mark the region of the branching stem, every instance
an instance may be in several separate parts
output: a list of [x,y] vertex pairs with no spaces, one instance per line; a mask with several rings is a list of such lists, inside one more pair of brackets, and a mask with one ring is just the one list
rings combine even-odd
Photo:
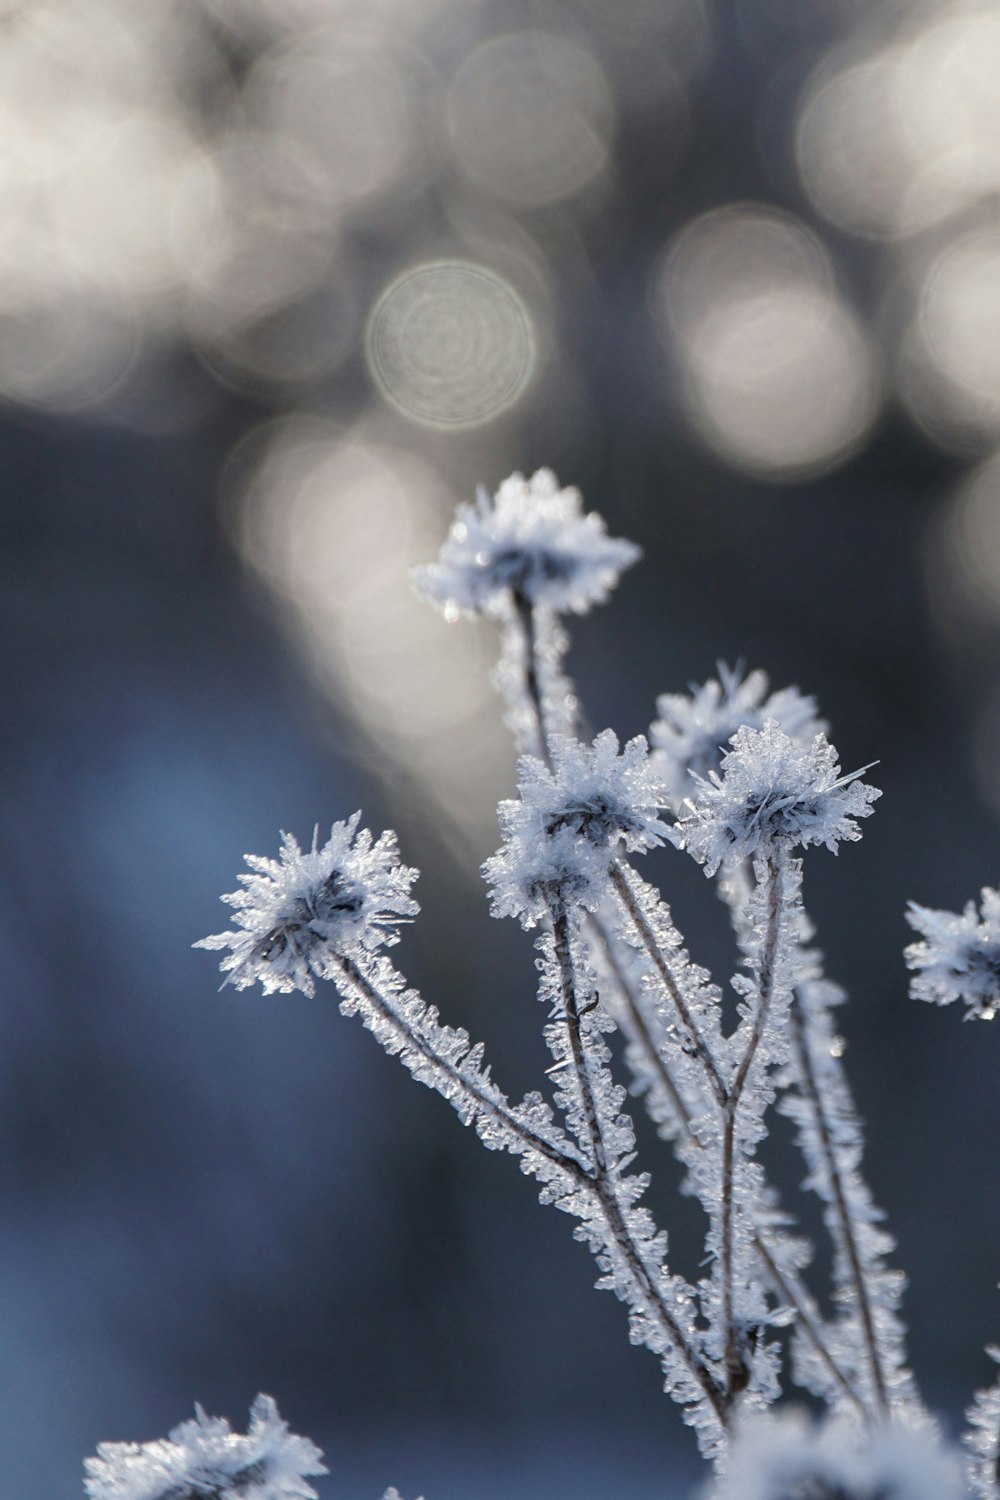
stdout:
[[610,868],[610,879],[626,913],[652,962],[675,1009],[686,1041],[703,1065],[707,1080],[720,1107],[726,1108],[728,1092],[720,1070],[710,1049],[687,1005],[681,992],[672,975],[666,955],[662,951],[634,893],[627,874],[627,867],[620,861],[615,861]]
[[592,1175],[581,1161],[568,1153],[557,1143],[547,1140],[533,1130],[499,1100],[490,1096],[464,1076],[452,1061],[441,1054],[400,1015],[389,999],[384,996],[353,960],[343,957],[337,959],[341,976],[348,989],[358,991],[404,1045],[419,1053],[448,1083],[456,1092],[464,1096],[474,1113],[490,1119],[510,1133],[525,1150],[536,1152],[567,1173],[581,1186],[592,1181]]
[[721,1423],[726,1426],[723,1395],[712,1372],[692,1347],[663,1297],[658,1285],[658,1268],[651,1267],[628,1228],[617,1192],[617,1168],[609,1165],[600,1113],[589,1072],[581,1028],[576,979],[571,949],[568,918],[564,908],[554,903],[552,914],[554,949],[560,973],[566,1030],[581,1099],[583,1114],[595,1170],[594,1191],[610,1238],[628,1271],[639,1303],[643,1306],[650,1321],[658,1325],[681,1356],[690,1373],[709,1401]]

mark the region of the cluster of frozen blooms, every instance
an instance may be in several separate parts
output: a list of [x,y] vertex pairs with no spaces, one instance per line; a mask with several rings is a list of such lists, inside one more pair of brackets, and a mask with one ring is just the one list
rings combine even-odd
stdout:
[[[812,700],[793,688],[772,692],[764,673],[726,669],[690,694],[661,696],[650,734],[621,746],[610,729],[582,743],[576,696],[564,672],[565,618],[602,601],[639,554],[545,469],[460,507],[438,562],[417,571],[416,587],[449,618],[486,614],[500,623],[502,650],[495,678],[520,752],[518,797],[499,806],[502,847],[482,867],[494,913],[535,932],[552,1092],[509,1101],[465,1031],[447,1026],[392,965],[387,953],[418,908],[392,832],[373,835],[355,814],[304,849],[286,833],[277,860],[250,856],[238,890],[226,896],[234,926],[199,945],[220,951],[227,982],[272,993],[334,985],[344,1014],[355,1015],[418,1080],[437,1090],[490,1149],[511,1152],[547,1202],[576,1218],[575,1234],[596,1256],[599,1281],[626,1305],[630,1336],[659,1357],[665,1384],[714,1466],[713,1500],[999,1500],[1000,1382],[974,1397],[961,1451],[943,1443],[907,1365],[899,1274],[886,1261],[894,1246],[861,1174],[863,1143],[830,1013],[844,996],[825,976],[802,900],[802,851],[857,840],[879,790],[842,769]],[[325,1473],[317,1447],[288,1431],[270,1396],[256,1398],[246,1435],[201,1412],[155,1443],[106,1443],[86,1463],[88,1500],[316,1500],[307,1478]],[[991,1019],[1000,1001],[1000,892],[988,888],[960,914],[910,906],[912,995],[939,1004],[961,1001],[968,1017]],[[665,900],[633,867],[633,856],[668,843],[698,860],[728,906],[739,960],[736,1025],[726,1031],[720,987],[689,956]],[[706,1274],[694,1284],[667,1268],[667,1237],[641,1202],[649,1176],[630,1172],[636,1141],[613,1068],[622,1067],[685,1170],[683,1191],[699,1199],[706,1217]],[[823,1304],[808,1287],[809,1245],[796,1234],[758,1155],[771,1106],[791,1118],[832,1246],[832,1294]],[[822,1419],[776,1402],[791,1381],[825,1407]],[[622,1034],[621,1057],[607,1045],[612,1032]]]

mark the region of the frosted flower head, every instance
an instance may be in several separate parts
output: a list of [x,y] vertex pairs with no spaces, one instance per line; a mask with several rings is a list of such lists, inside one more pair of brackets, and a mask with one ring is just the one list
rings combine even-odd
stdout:
[[234,1433],[225,1419],[210,1417],[198,1406],[195,1418],[176,1427],[167,1438],[145,1443],[101,1443],[97,1457],[85,1459],[85,1491],[90,1500],[317,1500],[317,1493],[304,1477],[327,1473],[320,1451],[312,1442],[289,1431],[270,1396],[258,1395],[252,1406],[247,1434]]
[[819,733],[806,745],[794,740],[770,719],[760,730],[745,726],[732,737],[731,748],[722,758],[721,773],[712,772],[697,787],[670,833],[673,841],[704,865],[709,876],[722,865],[734,865],[771,850],[822,844],[835,852],[839,840],[854,841],[861,836],[855,820],[869,815],[881,791],[859,780],[861,771],[842,776],[834,747]]
[[623,570],[639,559],[641,550],[630,542],[607,537],[604,520],[596,513],[583,513],[579,490],[560,487],[552,470],[540,469],[528,479],[517,472],[502,482],[494,498],[481,486],[475,505],[461,504],[437,562],[413,570],[417,590],[443,609],[449,619],[461,614],[505,614],[514,597],[555,612],[586,613],[594,603],[604,602]]
[[300,990],[309,996],[315,992],[315,978],[327,977],[333,957],[356,957],[397,941],[396,926],[420,910],[408,891],[418,871],[399,864],[395,833],[385,832],[375,841],[369,829],[358,829],[361,813],[356,813],[348,821],[334,824],[328,841],[319,849],[316,833],[311,848],[303,852],[294,837],[284,833],[278,860],[246,855],[252,873],[240,873],[241,889],[220,898],[234,908],[234,929],[202,939],[193,946],[229,951],[220,966],[230,982],[241,990],[259,981],[265,992]]
[[668,789],[672,804],[676,809],[693,790],[693,778],[703,779],[719,768],[726,744],[740,727],[762,728],[767,719],[774,721],[791,739],[804,744],[829,727],[818,717],[815,701],[792,686],[770,694],[768,676],[758,669],[743,677],[741,667],[730,668],[721,662],[717,664],[718,677],[698,686],[692,685],[689,694],[662,694],[657,700],[657,717],[649,731],[654,763]]
[[888,1426],[869,1434],[831,1422],[815,1425],[801,1412],[748,1420],[734,1441],[727,1457],[725,1475],[706,1493],[705,1500],[964,1500],[960,1461],[924,1431]]
[[492,887],[493,914],[518,916],[527,927],[547,916],[553,899],[593,909],[601,900],[610,863],[623,848],[631,853],[662,844],[670,832],[658,815],[665,799],[662,787],[650,763],[645,738],[636,736],[620,753],[617,737],[607,729],[588,747],[569,737],[554,737],[551,772],[541,761],[526,755],[519,761],[519,800],[503,801],[497,810],[505,845],[483,866],[483,875]]
[[966,1018],[992,1019],[1000,1007],[1000,891],[986,887],[982,889],[980,912],[971,900],[961,914],[926,908],[911,902],[906,919],[923,940],[912,944],[904,951],[908,967],[916,971],[910,985],[910,994],[915,998],[942,1005],[960,1000],[966,1005]]

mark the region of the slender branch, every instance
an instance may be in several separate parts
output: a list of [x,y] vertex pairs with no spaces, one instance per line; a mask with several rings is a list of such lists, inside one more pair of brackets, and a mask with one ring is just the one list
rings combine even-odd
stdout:
[[811,1300],[803,1285],[780,1268],[760,1230],[754,1229],[754,1244],[766,1269],[782,1297],[795,1311],[797,1320],[836,1383],[856,1407],[861,1417],[869,1422],[870,1416],[863,1402],[833,1357],[822,1335],[820,1322],[810,1305]]
[[782,872],[779,854],[775,854],[768,861],[768,919],[758,978],[758,996],[746,1049],[740,1062],[724,1105],[721,1202],[720,1261],[722,1319],[726,1334],[726,1363],[728,1378],[728,1393],[731,1400],[745,1385],[749,1375],[734,1320],[734,1266],[733,1262],[735,1142],[737,1113],[749,1073],[765,1030],[774,992],[782,897]]
[[583,1163],[556,1144],[537,1134],[499,1099],[493,1097],[468,1079],[451,1060],[441,1054],[403,1018],[356,964],[346,957],[338,957],[336,961],[348,987],[358,990],[405,1047],[412,1048],[444,1076],[452,1087],[473,1105],[475,1112],[490,1119],[515,1137],[522,1149],[537,1152],[554,1165],[571,1175],[580,1186],[591,1183],[592,1176]]
[[535,717],[536,737],[539,756],[551,770],[552,766],[550,746],[550,737],[546,720],[537,639],[537,633],[534,606],[521,592],[515,591],[512,596],[517,618],[523,636],[525,689]]
[[[764,1232],[759,1227],[752,1227],[753,1243],[762,1264],[782,1299],[796,1313],[796,1321],[835,1382],[864,1418],[868,1417],[867,1408],[832,1355],[810,1292],[801,1279],[792,1272],[781,1268]],[[648,1067],[668,1096],[682,1127],[683,1149],[700,1152],[705,1149],[692,1128],[691,1116],[669,1069],[636,1002],[626,976],[622,971],[603,925],[595,917],[592,922],[601,938],[608,963],[619,986],[628,1031],[643,1053]]]
[[691,1113],[667,1064],[653,1038],[648,1025],[636,1001],[627,977],[618,958],[606,926],[597,913],[589,919],[587,926],[600,941],[604,958],[617,984],[625,1011],[627,1030],[639,1044],[651,1069],[655,1072],[657,1081],[668,1096],[688,1141],[700,1149],[700,1144],[693,1132]]
[[691,1047],[702,1063],[710,1086],[720,1108],[726,1108],[728,1091],[712,1052],[689,1009],[669,967],[668,963],[644,914],[628,879],[627,868],[618,860],[611,865],[610,878],[622,904],[659,976],[676,1012]]
[[595,1165],[594,1190],[609,1234],[625,1265],[638,1295],[652,1321],[658,1323],[682,1358],[690,1373],[711,1404],[721,1424],[726,1426],[723,1396],[713,1375],[700,1356],[695,1353],[657,1286],[657,1271],[650,1268],[628,1227],[617,1194],[617,1168],[609,1167],[600,1116],[587,1064],[580,1026],[580,1015],[569,935],[569,923],[565,910],[556,905],[552,914],[554,946],[562,983],[565,1022],[582,1102],[582,1111]]
[[828,1177],[833,1207],[837,1220],[845,1256],[856,1295],[867,1355],[880,1411],[888,1412],[890,1404],[867,1283],[862,1266],[855,1228],[826,1110],[810,1052],[806,1030],[806,1019],[800,998],[795,994],[791,1006],[791,1036],[803,1095],[813,1112],[818,1139]]

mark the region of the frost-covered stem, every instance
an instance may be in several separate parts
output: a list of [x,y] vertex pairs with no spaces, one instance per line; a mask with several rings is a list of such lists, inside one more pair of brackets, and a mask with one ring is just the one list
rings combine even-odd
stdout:
[[687,1039],[703,1066],[710,1086],[718,1104],[725,1109],[727,1101],[727,1090],[720,1071],[709,1047],[688,1007],[670,970],[666,957],[661,950],[629,883],[626,866],[616,860],[611,866],[610,879],[625,910],[659,976],[676,1012]]
[[754,1244],[763,1264],[784,1301],[796,1312],[796,1325],[802,1329],[835,1382],[856,1408],[860,1416],[867,1421],[870,1415],[863,1402],[834,1358],[824,1337],[818,1315],[812,1305],[812,1300],[806,1288],[781,1268],[760,1232],[755,1230],[753,1236]]
[[[997,1500],[1000,1495],[1000,1378],[989,1387],[978,1391],[965,1414],[969,1425],[961,1440],[967,1450],[965,1468],[970,1490],[977,1500]],[[988,1345],[987,1353],[1000,1364],[1000,1348]]]
[[802,1092],[812,1111],[819,1145],[828,1178],[832,1206],[836,1215],[846,1261],[854,1287],[869,1365],[880,1412],[887,1413],[890,1405],[869,1292],[860,1257],[855,1225],[833,1141],[833,1135],[810,1053],[802,1004],[798,996],[794,994],[790,1006],[791,1038]]
[[648,1065],[655,1075],[657,1083],[663,1088],[682,1127],[687,1143],[699,1149],[702,1145],[693,1132],[691,1113],[664,1058],[656,1044],[617,956],[607,928],[598,915],[593,915],[587,924],[600,940],[605,960],[618,986],[625,1013],[627,1032],[641,1047]]
[[544,704],[544,696],[541,683],[541,665],[537,641],[537,628],[534,605],[519,592],[515,591],[512,597],[523,640],[524,668],[524,682],[526,694],[534,714],[536,746],[537,754],[551,770],[552,766],[549,729],[547,725]]
[[733,1255],[735,1138],[738,1109],[750,1070],[765,1030],[773,996],[782,903],[782,869],[780,855],[776,850],[767,860],[768,898],[767,926],[758,975],[757,1002],[747,1045],[724,1103],[721,1200],[720,1255],[722,1317],[726,1340],[725,1348],[729,1400],[743,1389],[749,1377],[733,1315]]
[[617,1167],[609,1168],[599,1111],[587,1064],[581,1028],[581,1017],[570,940],[569,920],[563,905],[554,901],[552,912],[554,950],[560,973],[564,1019],[594,1165],[594,1189],[610,1238],[623,1260],[635,1289],[637,1302],[643,1306],[650,1320],[661,1327],[710,1403],[722,1426],[726,1426],[723,1396],[712,1373],[693,1349],[659,1291],[655,1270],[651,1270],[627,1225],[616,1191]]
[[457,1096],[464,1098],[472,1114],[490,1119],[512,1135],[524,1150],[536,1152],[581,1183],[589,1181],[591,1175],[580,1161],[569,1155],[554,1143],[537,1134],[497,1099],[492,1098],[468,1079],[454,1063],[431,1046],[425,1037],[420,1036],[354,961],[346,957],[336,957],[334,963],[348,991],[357,991],[404,1046],[419,1053]]

